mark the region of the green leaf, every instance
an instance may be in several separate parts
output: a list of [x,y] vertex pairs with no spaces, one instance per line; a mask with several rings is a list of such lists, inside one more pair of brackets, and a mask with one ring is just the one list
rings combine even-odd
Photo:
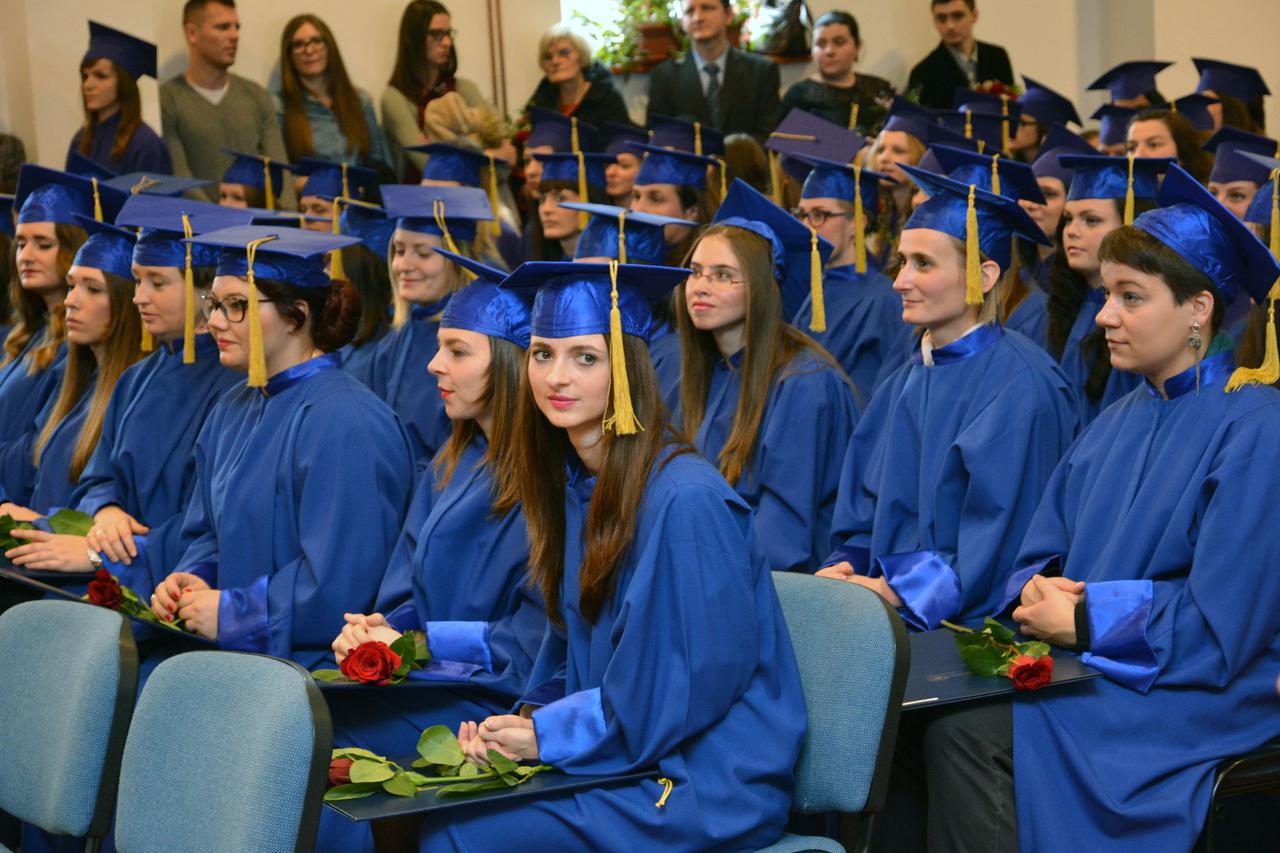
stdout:
[[516,772],[520,766],[518,762],[510,760],[493,749],[488,749],[487,754],[490,764],[506,784],[513,786],[518,783]]
[[1001,667],[1006,665],[1011,653],[1010,648],[995,643],[987,633],[956,635],[955,642],[961,658],[972,673],[982,676],[992,676],[997,675]]
[[85,513],[70,509],[63,509],[48,518],[49,527],[56,534],[70,535],[82,537],[86,536],[93,526],[93,518]]
[[410,634],[414,640],[414,654],[415,668],[422,668],[432,660],[432,655],[429,649],[426,631],[411,631]]
[[468,783],[448,785],[440,788],[435,794],[439,797],[448,797],[467,796],[486,791],[495,790],[502,790],[511,786],[499,778],[494,780],[477,783]]
[[997,642],[1011,644],[1015,642],[1015,636],[1013,631],[995,620],[989,617],[984,620],[983,630],[989,633]]
[[369,796],[383,788],[380,784],[364,784],[352,783],[334,787],[327,790],[324,795],[324,801],[336,801],[357,799]]
[[459,777],[473,777],[478,775],[482,772],[482,768],[477,764],[471,761],[468,761],[462,765],[458,773]]
[[343,748],[335,748],[332,752],[331,759],[345,758],[366,758],[384,762],[386,759],[366,749],[354,747],[347,747]]
[[417,753],[429,763],[451,768],[462,764],[465,757],[458,743],[457,737],[447,726],[439,725],[427,728],[422,734],[417,745]]
[[1030,655],[1037,658],[1049,655],[1051,651],[1049,644],[1041,641],[1033,641],[1029,642],[1021,643],[1016,644],[1019,654]]
[[340,670],[334,669],[319,669],[310,672],[315,681],[328,682],[339,682],[347,680]]
[[395,776],[395,770],[385,762],[362,758],[355,761],[350,768],[349,776],[353,783],[381,783]]
[[418,791],[418,785],[410,778],[408,773],[402,772],[396,774],[382,784],[382,787],[385,792],[391,795],[403,797],[413,797],[417,795]]
[[419,787],[429,784],[427,776],[411,771],[406,771],[403,775]]

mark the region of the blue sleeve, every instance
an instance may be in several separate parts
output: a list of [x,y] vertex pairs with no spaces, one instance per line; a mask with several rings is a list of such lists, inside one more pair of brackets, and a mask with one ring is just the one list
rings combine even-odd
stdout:
[[876,394],[860,418],[842,458],[836,502],[833,512],[828,557],[821,562],[824,567],[848,560],[861,574],[869,570],[872,527],[877,497],[866,481],[866,472],[882,452],[879,440],[895,391],[887,388]]
[[516,714],[523,705],[542,707],[564,697],[566,693],[567,643],[564,632],[547,620],[544,625],[542,636],[528,681],[527,689],[513,707],[512,712]]
[[112,459],[116,443],[120,433],[120,419],[126,395],[126,378],[122,376],[112,394],[103,418],[99,440],[82,473],[69,503],[80,511],[92,516],[108,505],[124,506],[123,492],[115,481]]
[[[406,604],[413,608],[413,559],[418,543],[418,535],[430,514],[436,491],[433,465],[428,465],[418,477],[416,489],[385,570],[373,612],[387,613],[398,610]],[[416,629],[422,627],[420,619],[411,626]]]
[[218,538],[212,514],[213,504],[209,486],[209,442],[216,440],[218,419],[211,416],[202,429],[194,450],[196,478],[195,483],[189,494],[189,501],[181,522],[178,537],[178,550],[182,554],[169,571],[162,566],[153,567],[160,581],[171,571],[191,571],[194,565],[217,565],[219,556]]

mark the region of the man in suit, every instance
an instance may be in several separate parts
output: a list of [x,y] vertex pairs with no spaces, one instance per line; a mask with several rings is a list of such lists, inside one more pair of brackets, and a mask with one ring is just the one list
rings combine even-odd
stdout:
[[779,68],[769,59],[729,47],[727,32],[732,13],[729,0],[682,0],[682,27],[692,43],[692,49],[682,61],[668,60],[654,69],[650,80],[648,109],[650,113],[699,121],[727,134],[748,133],[762,143],[775,128],[781,117]]
[[919,102],[926,107],[937,109],[952,109],[957,87],[970,88],[984,82],[997,80],[1011,86],[1014,82],[1013,71],[1006,51],[1001,46],[977,41],[972,32],[978,18],[975,0],[932,0],[931,9],[934,24],[941,38],[940,44],[911,70],[907,91],[919,90]]

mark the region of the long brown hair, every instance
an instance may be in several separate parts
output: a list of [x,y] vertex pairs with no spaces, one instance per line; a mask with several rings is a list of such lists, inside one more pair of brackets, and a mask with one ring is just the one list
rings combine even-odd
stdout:
[[[642,339],[624,333],[623,349],[634,411],[643,429],[633,435],[619,436],[609,431],[603,435],[603,461],[586,517],[584,558],[579,570],[579,609],[586,620],[594,625],[614,591],[621,562],[634,539],[639,509],[650,473],[662,450],[670,444],[680,445],[676,453],[691,451],[668,425],[648,347]],[[564,624],[561,608],[561,585],[565,570],[566,517],[565,513],[566,459],[572,448],[565,431],[552,426],[537,408],[525,368],[521,376],[521,388],[516,407],[513,445],[521,449],[514,457],[514,476],[498,498],[501,506],[520,501],[528,527],[530,546],[529,572],[543,594],[549,619],[558,627]],[[605,353],[609,352],[609,339],[605,336]]]
[[[51,312],[42,296],[28,291],[21,286],[20,277],[15,274],[11,278],[9,288],[11,308],[15,324],[5,339],[3,364],[7,364],[18,357],[48,319],[48,324],[42,343],[28,354],[28,373],[33,375],[46,369],[52,364],[65,338],[65,312],[60,302]],[[76,253],[87,238],[86,232],[78,226],[55,222],[55,235],[58,243],[57,266],[58,281],[64,280],[73,263]]]
[[[132,75],[112,60],[107,59],[117,79],[117,100],[119,108],[120,120],[116,130],[110,156],[113,161],[122,158],[135,132],[142,124],[140,95],[136,81]],[[92,113],[85,107],[85,120],[78,148],[81,154],[88,156],[100,121],[95,113]],[[82,77],[89,68],[97,63],[98,59],[85,58],[80,65]]]
[[396,60],[388,85],[400,91],[411,103],[420,103],[429,85],[434,85],[456,74],[457,66],[456,48],[451,44],[449,58],[445,66],[439,69],[435,81],[429,81],[429,70],[426,59],[427,34],[433,17],[438,14],[450,15],[449,10],[436,0],[413,0],[405,8],[400,24]]
[[1165,107],[1155,107],[1142,110],[1130,119],[1129,127],[1140,121],[1161,121],[1165,124],[1176,147],[1178,163],[1201,184],[1206,184],[1213,167],[1214,157],[1202,149],[1202,137],[1186,117]]
[[371,130],[366,122],[360,100],[347,72],[335,39],[329,27],[316,15],[307,13],[294,16],[283,29],[281,44],[281,98],[284,109],[284,139],[287,152],[291,160],[316,154],[304,101],[305,92],[292,61],[292,39],[303,24],[310,24],[316,28],[325,42],[328,57],[327,74],[328,93],[332,100],[332,108],[342,132],[348,143],[348,154],[359,153],[363,158],[369,155],[372,143]]
[[[766,400],[777,377],[802,351],[813,352],[819,359],[839,369],[837,364],[822,347],[784,321],[779,284],[774,276],[771,246],[763,237],[745,229],[726,225],[712,225],[701,233],[699,241],[715,235],[726,239],[742,268],[746,292],[745,343],[741,368],[740,392],[729,437],[715,462],[727,481],[734,485],[752,464]],[[721,357],[712,334],[695,328],[690,317],[685,296],[686,282],[676,288],[675,305],[681,342],[681,375],[680,398],[685,433],[695,436],[704,418],[714,364]],[[682,265],[688,266],[693,250]]]
[[134,290],[134,281],[101,270],[109,297],[110,321],[104,342],[102,362],[98,363],[90,346],[86,344],[69,344],[64,374],[56,402],[37,439],[33,455],[34,465],[39,466],[42,454],[58,425],[70,414],[92,381],[92,394],[84,422],[73,450],[69,474],[69,482],[76,483],[99,442],[103,419],[113,390],[121,374],[141,357],[141,318],[131,301]]

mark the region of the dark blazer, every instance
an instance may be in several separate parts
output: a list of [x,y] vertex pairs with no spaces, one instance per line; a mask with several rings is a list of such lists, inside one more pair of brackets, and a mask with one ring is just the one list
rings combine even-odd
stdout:
[[711,117],[695,61],[690,55],[680,60],[667,60],[655,68],[650,77],[648,112],[702,122],[726,133],[748,133],[763,143],[781,119],[779,66],[766,58],[730,47],[724,68],[719,97],[719,115]]
[[[907,87],[908,92],[919,89],[919,101],[923,106],[935,109],[951,109],[954,104],[956,88],[968,88],[970,84],[967,77],[945,45],[941,43],[911,70]],[[982,42],[977,43],[977,78],[979,83],[992,80],[998,80],[1009,85],[1014,85],[1013,71],[1006,51],[1000,46]]]

